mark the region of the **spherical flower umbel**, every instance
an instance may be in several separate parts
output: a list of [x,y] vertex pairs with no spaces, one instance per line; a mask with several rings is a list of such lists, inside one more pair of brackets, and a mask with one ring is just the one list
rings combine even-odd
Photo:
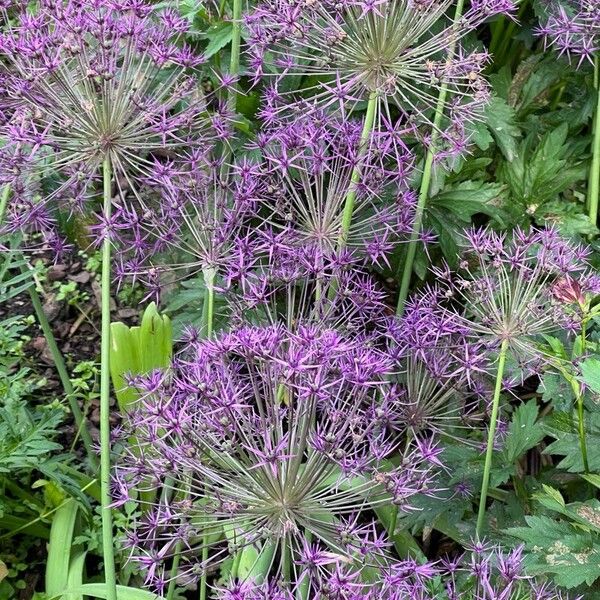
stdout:
[[[288,584],[306,579],[310,597],[317,597],[332,576],[352,581],[356,590],[368,591],[369,584],[359,577],[364,568],[384,571],[389,551],[385,533],[364,513],[390,501],[403,510],[411,510],[411,497],[418,493],[432,494],[431,483],[439,452],[431,442],[417,440],[404,451],[402,463],[397,467],[387,459],[401,448],[403,437],[389,427],[386,413],[379,409],[393,363],[386,355],[357,339],[341,336],[336,331],[311,327],[291,333],[279,327],[245,328],[208,341],[196,342],[178,359],[170,376],[141,381],[142,400],[127,418],[123,434],[128,441],[118,465],[115,487],[121,491],[117,503],[139,494],[143,516],[130,533],[131,557],[147,567],[147,581],[161,589],[167,583],[169,560],[178,544],[183,549],[178,576],[192,579],[250,546],[269,555],[267,572]],[[162,486],[168,493],[157,494]]]
[[[14,229],[25,228],[43,229],[53,217],[46,205],[55,199],[66,212],[82,211],[101,182],[101,171],[113,176],[120,199],[144,200],[138,192],[139,179],[151,173],[152,153],[168,153],[177,148],[187,148],[207,139],[209,131],[205,100],[197,80],[188,71],[204,61],[182,41],[189,24],[173,10],[159,11],[142,1],[118,2],[89,0],[66,2],[44,0],[34,15],[25,9],[9,13],[2,9],[5,22],[11,23],[0,37],[0,54],[4,62],[3,93],[14,108],[3,130],[8,143],[2,150],[3,174],[4,182],[13,186],[9,215]],[[32,198],[40,201],[32,205]]]
[[[475,115],[490,96],[482,72],[489,59],[486,52],[469,52],[459,46],[459,41],[491,15],[506,11],[506,2],[477,2],[466,14],[455,21],[452,16],[453,0],[390,0],[362,1],[264,0],[245,20],[250,33],[249,46],[250,62],[261,76],[263,63],[276,68],[276,77],[298,74],[316,76],[317,83],[302,92],[303,101],[298,101],[299,110],[307,110],[311,103],[344,113],[353,109],[360,102],[376,96],[379,118],[389,118],[396,110],[418,122],[432,118],[441,88],[447,89],[452,99],[450,114],[452,125],[464,132],[461,124]],[[274,111],[289,115],[290,93],[270,94],[266,99]],[[444,127],[444,137],[450,137],[451,128]]]
[[[600,279],[589,269],[586,260],[590,253],[587,247],[569,242],[552,229],[527,232],[517,228],[509,236],[489,230],[474,229],[466,232],[461,253],[460,269],[455,273],[446,268],[434,268],[438,284],[418,296],[407,312],[408,322],[414,324],[408,336],[409,346],[419,351],[419,347],[445,347],[467,364],[469,356],[475,359],[472,343],[477,343],[480,349],[486,349],[488,358],[471,364],[472,372],[483,372],[491,366],[490,359],[504,341],[512,359],[512,374],[505,383],[517,383],[530,374],[542,358],[539,347],[544,335],[563,329],[577,332],[582,316],[572,300],[565,301],[565,278],[576,278],[579,294],[600,292]],[[429,321],[433,327],[416,327]]]
[[[352,222],[346,235],[346,248],[376,263],[385,262],[395,243],[407,237],[411,232],[415,200],[406,183],[412,169],[413,156],[402,140],[411,130],[392,127],[373,133],[362,152],[360,141],[362,124],[358,120],[337,118],[321,111],[299,117],[292,123],[268,129],[260,143],[266,164],[264,168],[270,180],[263,202],[264,211],[273,227],[295,232],[297,244],[318,246],[323,254],[332,254],[338,246],[342,229],[346,199],[350,190],[356,191]],[[353,170],[358,167],[361,172],[360,181],[353,181]]]

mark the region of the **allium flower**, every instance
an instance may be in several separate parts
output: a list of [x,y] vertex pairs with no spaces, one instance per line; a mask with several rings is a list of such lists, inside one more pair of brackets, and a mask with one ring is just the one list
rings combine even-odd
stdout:
[[[406,449],[399,467],[387,459],[399,450],[403,438],[390,428],[383,401],[393,361],[358,338],[344,337],[333,331],[314,327],[291,333],[279,327],[241,329],[209,341],[195,342],[176,362],[171,375],[139,381],[143,396],[138,406],[128,417],[122,435],[137,445],[125,444],[114,487],[120,491],[116,503],[138,497],[144,514],[129,535],[132,557],[147,568],[147,581],[161,590],[169,579],[166,568],[177,544],[183,549],[179,572],[183,579],[200,575],[245,548],[253,547],[271,556],[267,573],[290,585],[305,580],[310,599],[336,586],[367,594],[370,585],[360,574],[367,567],[380,574],[387,569],[389,544],[382,529],[370,520],[366,511],[391,502],[403,510],[411,510],[411,497],[418,493],[434,493],[430,486],[439,454],[430,440],[418,440]],[[161,487],[166,490],[154,504],[143,500]]]
[[396,394],[390,396],[390,409],[393,415],[393,425],[400,430],[405,430],[413,438],[429,438],[432,434],[439,438],[449,437],[467,442],[466,432],[472,428],[480,418],[478,414],[478,402],[468,401],[466,381],[464,374],[457,373],[454,377],[436,377],[424,362],[409,355],[401,363],[402,370],[398,377]]
[[239,251],[234,254],[240,267],[231,269],[227,292],[233,321],[239,325],[249,321],[258,323],[283,324],[291,331],[308,324],[325,326],[351,335],[362,334],[374,339],[382,337],[381,332],[389,317],[389,309],[385,302],[385,293],[365,270],[364,265],[347,251],[335,252],[324,252],[318,244],[301,245],[297,232],[293,230],[278,233],[263,231],[258,237],[260,243],[252,245],[245,240],[241,241]]
[[[247,160],[232,166],[226,179],[221,176],[223,161],[212,156],[209,148],[197,148],[172,160],[155,161],[146,182],[146,208],[140,216],[136,211],[120,211],[115,232],[119,262],[118,275],[120,280],[130,279],[142,281],[150,294],[159,295],[162,274],[168,275],[170,284],[174,278],[189,277],[202,272],[208,285],[215,285],[216,281],[238,266],[239,240],[247,235],[260,198],[264,193],[260,170]],[[256,244],[246,251],[251,256]]]
[[7,68],[3,81],[5,96],[15,104],[15,109],[3,132],[9,144],[3,149],[4,181],[13,187],[10,216],[14,230],[28,226],[42,230],[53,219],[45,203],[36,203],[31,198],[57,199],[70,211],[82,210],[98,183],[101,169],[112,171],[120,198],[137,197],[138,179],[150,175],[153,162],[149,154],[194,146],[201,135],[205,139],[208,132],[205,102],[196,78],[187,74],[187,69],[199,65],[204,60],[180,41],[190,25],[173,10],[158,11],[142,1],[120,2],[86,0],[67,2],[44,0],[34,14],[24,9],[9,17],[3,7],[3,17],[11,24],[0,37],[0,54]]
[[[461,556],[443,559],[435,563],[419,563],[412,559],[390,561],[383,579],[367,590],[357,582],[332,576],[327,587],[323,592],[304,597],[313,600],[431,600],[445,599],[450,600],[568,600],[568,596],[549,583],[540,583],[525,574],[523,552],[521,546],[510,551],[488,545],[476,544],[470,551]],[[300,596],[280,586],[274,581],[258,585],[251,581],[236,581],[227,586],[218,588],[218,600],[291,600]]]
[[[323,254],[332,254],[338,246],[343,225],[344,211],[349,190],[356,190],[352,222],[345,237],[345,246],[376,263],[385,262],[395,243],[411,232],[415,198],[406,188],[406,182],[412,166],[412,156],[402,140],[403,130],[391,128],[373,134],[364,152],[360,148],[362,123],[348,119],[339,119],[320,112],[298,117],[293,123],[268,130],[260,144],[267,164],[265,168],[270,178],[264,201],[264,208],[272,225],[295,233],[298,244],[317,246]],[[353,181],[353,172],[359,166],[361,174],[360,181]]]
[[[410,320],[415,321],[421,316],[421,325],[429,319],[432,325],[429,331],[422,329],[421,337],[429,336],[433,345],[445,336],[448,343],[461,344],[460,337],[476,339],[489,350],[497,350],[503,341],[507,341],[509,353],[516,362],[517,370],[505,384],[519,383],[532,369],[540,358],[538,347],[543,335],[562,329],[577,330],[580,317],[570,301],[565,303],[562,283],[566,277],[576,278],[580,291],[596,293],[600,290],[600,280],[587,267],[588,248],[564,240],[554,229],[526,232],[517,228],[510,237],[487,230],[470,230],[465,235],[465,244],[461,251],[460,271],[454,274],[445,268],[434,268],[438,283],[436,287],[428,290],[412,304]],[[420,312],[419,305],[421,300],[424,312]]]
[[[318,76],[318,83],[308,90],[310,101],[298,105],[304,111],[313,99],[321,107],[346,111],[351,110],[360,102],[376,95],[381,117],[389,117],[393,106],[404,114],[422,120],[436,107],[439,92],[443,87],[448,89],[453,99],[450,109],[452,126],[463,132],[462,124],[474,115],[488,97],[487,86],[481,73],[489,58],[485,52],[469,52],[455,45],[488,17],[514,9],[505,2],[490,1],[474,3],[471,9],[457,22],[447,18],[453,4],[452,0],[382,0],[367,2],[360,0],[341,2],[330,0],[324,2],[284,0],[265,0],[245,20],[250,33],[249,44],[250,62],[258,76],[263,74],[262,66],[266,62],[278,68],[282,77],[297,74]],[[286,111],[289,100],[284,93],[278,95],[276,83],[266,100],[273,111]],[[445,129],[445,137],[451,138],[451,128]]]
[[564,2],[558,2],[554,0],[547,0],[547,20],[538,28],[538,33],[543,36],[547,47],[554,47],[562,54],[566,55],[580,66],[584,61],[594,62],[594,54],[600,52],[600,11],[596,0],[568,0]]

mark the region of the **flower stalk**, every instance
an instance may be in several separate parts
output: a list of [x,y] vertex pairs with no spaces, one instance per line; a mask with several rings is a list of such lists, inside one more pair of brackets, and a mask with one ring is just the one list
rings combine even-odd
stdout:
[[491,469],[495,435],[498,417],[500,396],[502,388],[502,384],[509,342],[509,339],[504,339],[501,345],[496,376],[495,387],[492,405],[492,410],[488,434],[485,459],[482,485],[481,490],[476,528],[476,535],[478,539],[481,538],[481,534],[484,524]]
[[[232,23],[232,39],[231,44],[230,69],[230,75],[239,75],[240,59],[241,35],[242,0],[233,0]],[[230,109],[235,113],[238,87],[236,83],[234,88],[229,90],[228,95],[228,104]]]
[[[103,554],[107,600],[117,600],[113,539],[113,522],[111,505],[110,482],[111,459],[110,452],[110,373],[109,365],[110,355],[110,321],[111,245],[109,235],[105,234],[102,247],[101,302],[102,323],[101,328],[100,436],[100,471]],[[112,177],[112,169],[110,157],[106,156],[103,162],[103,207],[105,222],[109,222],[111,217],[112,203],[111,193]]]
[[[449,91],[448,84],[444,83],[440,89],[433,124],[429,149],[426,156],[425,164],[420,186],[418,201],[415,214],[412,232],[408,243],[399,294],[396,312],[398,316],[402,316],[407,298],[411,279],[416,252],[422,225],[424,212],[429,194],[430,189],[437,143],[440,136],[440,128]],[[459,26],[464,7],[464,0],[458,0],[455,13],[453,31]],[[450,60],[456,47],[456,38],[450,43],[449,54]]]
[[360,181],[361,173],[362,169],[360,163],[367,151],[370,137],[373,130],[378,100],[378,95],[377,91],[372,91],[369,96],[366,113],[360,140],[360,145],[357,160],[357,164],[354,168],[351,175],[350,185],[345,200],[342,218],[341,228],[338,240],[338,249],[343,249],[346,245],[352,221],[352,217],[357,193],[357,186]]
[[598,212],[600,193],[600,53],[596,53],[594,61],[594,86],[597,96],[597,104],[595,113],[593,138],[592,147],[592,161],[589,179],[588,192],[588,214],[592,225],[597,226]]

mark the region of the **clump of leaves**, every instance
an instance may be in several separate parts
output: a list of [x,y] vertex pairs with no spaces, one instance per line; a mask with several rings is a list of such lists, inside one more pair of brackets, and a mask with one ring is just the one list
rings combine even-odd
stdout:
[[[566,503],[560,491],[544,484],[542,491],[534,497],[548,514],[525,516],[527,526],[508,529],[507,533],[522,540],[530,554],[528,559],[529,573],[534,574],[552,574],[556,583],[567,588],[574,588],[582,584],[592,585],[600,576],[600,501],[594,498],[583,502]],[[600,488],[600,475],[584,476],[589,483]]]

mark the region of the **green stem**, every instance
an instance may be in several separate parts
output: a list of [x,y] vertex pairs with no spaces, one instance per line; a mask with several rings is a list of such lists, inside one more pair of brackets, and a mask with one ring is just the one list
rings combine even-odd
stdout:
[[[207,596],[207,587],[206,583],[207,577],[206,570],[204,570],[201,576],[200,585],[200,591],[199,600],[206,600]],[[203,537],[204,542],[201,555],[202,559],[202,563],[205,564],[208,559],[209,550],[207,541],[206,540],[206,533]],[[240,557],[241,559],[241,552]]]
[[[242,0],[233,0],[232,28],[231,52],[229,73],[236,76],[239,75],[241,38],[241,26],[242,4]],[[238,87],[236,83],[233,89],[229,89],[227,102],[230,109],[235,112],[236,108],[237,92]]]
[[[208,338],[212,336],[214,320],[214,284],[216,273],[215,268],[205,268],[203,272],[204,276],[205,288],[202,318],[203,325],[202,330],[204,336]],[[178,542],[175,547],[173,561],[171,566],[169,587],[167,591],[166,600],[172,600],[176,587],[177,573],[180,562],[182,548],[182,544]],[[207,578],[206,571],[203,571],[199,583],[199,596],[200,600],[205,600],[207,595]],[[208,533],[203,533],[202,560],[204,564],[208,558]],[[189,495],[189,490],[186,490],[184,496],[186,499]]]
[[282,572],[283,582],[284,586],[290,586],[291,582],[291,569],[290,558],[291,560],[289,542],[287,536],[285,536],[281,548],[282,558],[281,556],[282,564]]
[[597,105],[594,120],[594,129],[592,151],[592,163],[589,177],[588,194],[588,213],[591,224],[597,226],[599,200],[600,194],[600,52],[595,57],[594,84],[597,96]]
[[206,337],[210,337],[213,333],[214,319],[214,284],[216,273],[212,267],[204,271],[205,291],[203,314],[204,325],[203,329]]
[[[96,464],[96,459],[92,447],[92,440],[84,421],[84,417],[78,404],[77,399],[66,366],[63,356],[58,346],[51,327],[45,314],[39,294],[33,282],[28,291],[39,324],[46,340],[46,342],[66,395],[76,424],[87,454],[92,470],[95,470]],[[23,267],[24,272],[27,267]]]
[[369,96],[366,114],[360,139],[357,160],[357,164],[354,168],[351,174],[350,186],[346,195],[342,217],[342,221],[341,228],[338,239],[338,249],[343,249],[346,245],[352,219],[357,192],[357,186],[360,180],[362,170],[360,162],[366,153],[368,148],[369,139],[372,133],[375,119],[378,96],[377,91],[372,91]]
[[[114,558],[113,536],[113,521],[112,517],[110,487],[110,471],[111,467],[110,446],[110,373],[109,369],[110,349],[110,337],[111,245],[109,236],[105,235],[102,248],[101,301],[102,324],[101,329],[100,401],[100,462],[101,504],[103,555],[106,590],[106,600],[117,600],[116,578]],[[103,203],[104,217],[107,222],[111,219],[112,203],[111,193],[112,173],[110,158],[105,157],[103,164]]]
[[3,223],[4,215],[6,211],[8,200],[10,195],[11,187],[8,183],[2,191],[0,198],[0,223]]
[[[406,253],[397,306],[397,315],[402,316],[409,289],[417,246],[421,230],[424,212],[430,189],[437,141],[440,136],[440,128],[442,121],[448,93],[448,86],[445,82],[440,89],[434,118],[430,144],[426,157],[413,226]],[[464,6],[464,0],[459,0],[457,4],[454,19],[454,30],[458,27],[461,19]],[[449,57],[453,56],[456,45],[456,39],[449,44]]]
[[492,461],[494,442],[499,409],[499,404],[507,352],[508,350],[508,340],[504,339],[502,343],[499,356],[492,407],[491,419],[488,434],[483,476],[476,529],[476,537],[480,538],[483,527],[485,516]]
[[583,395],[581,392],[581,386],[577,383],[576,397],[577,399],[578,425],[578,434],[583,465],[585,473],[589,474],[589,467],[587,451],[586,436],[585,430],[584,407]]

